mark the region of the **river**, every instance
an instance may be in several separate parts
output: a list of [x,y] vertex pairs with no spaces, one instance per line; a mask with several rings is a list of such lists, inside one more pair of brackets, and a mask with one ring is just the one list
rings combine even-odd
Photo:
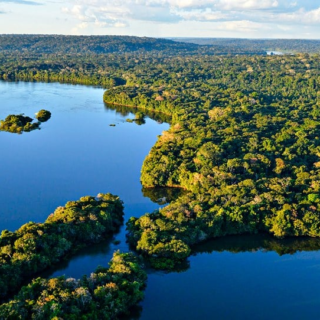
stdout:
[[[0,223],[1,229],[14,230],[28,221],[42,222],[57,207],[69,200],[76,200],[85,195],[95,195],[100,192],[109,192],[119,195],[125,204],[125,221],[131,216],[139,216],[159,208],[159,204],[153,202],[143,194],[139,180],[142,162],[162,131],[168,129],[169,125],[147,117],[144,125],[126,122],[126,118],[134,118],[133,114],[109,109],[102,101],[103,90],[99,88],[53,83],[0,82],[0,120],[11,114],[23,113],[30,116],[42,108],[52,111],[52,118],[37,130],[22,135],[0,132],[1,159],[0,164]],[[240,236],[215,240],[196,247],[184,269],[169,273],[148,270],[148,282],[144,300],[130,318],[147,320],[160,319],[313,319],[318,317],[320,298],[320,244],[318,240],[311,239],[276,241],[268,236]],[[123,226],[115,238],[121,242],[117,246],[110,240],[80,252],[68,261],[47,272],[46,276],[64,275],[75,277],[90,273],[99,265],[106,265],[114,250],[129,251],[125,239],[125,230]]]

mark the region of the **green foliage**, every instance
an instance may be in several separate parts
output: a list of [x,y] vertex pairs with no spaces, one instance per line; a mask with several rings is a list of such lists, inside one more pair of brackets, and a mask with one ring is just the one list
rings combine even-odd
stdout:
[[36,117],[40,122],[44,122],[48,121],[51,117],[51,112],[43,109],[38,112],[37,111]]
[[[295,236],[320,237],[319,211],[320,141],[319,84],[320,74],[318,67],[320,61],[319,56],[298,55],[275,57],[197,57],[179,60],[171,59],[170,72],[161,71],[162,83],[155,73],[137,86],[122,86],[106,92],[104,97],[107,102],[130,105],[172,115],[171,128],[162,134],[143,163],[141,181],[144,187],[181,187],[191,192],[163,209],[128,222],[129,241],[138,250],[149,257],[154,266],[170,268],[184,259],[190,252],[190,248],[201,241],[230,234],[268,232],[278,237]],[[179,246],[173,246],[171,241],[181,241]],[[169,77],[175,70],[179,77]],[[175,99],[170,98],[174,91]]]
[[290,39],[241,39],[219,38],[179,38],[178,41],[182,41],[188,43],[192,43],[202,45],[206,45],[221,46],[225,47],[228,51],[245,50],[249,49],[253,51],[256,50],[288,52],[294,52],[319,53],[320,49],[320,40],[294,39],[296,40]]
[[35,123],[32,123],[33,119],[29,117],[22,114],[18,115],[11,115],[7,116],[5,120],[0,120],[0,131],[5,131],[13,133],[17,133],[19,134],[23,132],[23,131],[28,132],[33,131],[31,130],[39,129],[40,124],[39,122]]
[[146,284],[147,274],[142,270],[137,257],[130,253],[125,253],[115,252],[108,268],[98,267],[95,272],[90,275],[90,277],[84,276],[79,280],[71,278],[66,279],[64,276],[56,278],[46,279],[39,278],[35,279],[28,285],[23,287],[13,300],[0,306],[0,320],[29,319],[63,319],[67,320],[84,319],[117,319],[119,315],[127,313],[129,308],[137,304],[143,297],[143,290]]
[[[160,119],[169,118],[171,128],[162,134],[143,163],[141,181],[144,187],[179,187],[191,192],[157,212],[129,221],[128,226],[130,243],[160,266],[171,266],[185,259],[193,245],[207,239],[230,234],[268,232],[278,237],[293,236],[320,236],[319,200],[320,184],[320,70],[320,56],[304,54],[277,56],[263,56],[258,43],[240,47],[232,41],[214,46],[201,46],[146,39],[111,37],[107,38],[89,37],[21,36],[21,45],[27,52],[13,54],[17,42],[10,41],[12,36],[2,36],[1,41],[9,48],[0,54],[0,78],[8,80],[56,81],[100,85],[108,88],[104,95],[104,101],[115,109],[125,113],[129,109],[146,114],[158,114]],[[97,48],[104,38],[110,41]],[[297,43],[306,46],[306,42],[289,42],[285,45]],[[227,53],[240,53],[235,56]],[[57,46],[58,39],[62,44]]]
[[[31,54],[48,54],[52,53],[69,54],[99,54],[136,52],[170,51],[170,50],[181,53],[186,52],[197,52],[201,47],[195,44],[180,43],[165,39],[160,39],[144,37],[124,36],[86,36],[54,35],[8,35],[2,34],[0,37],[0,52],[11,52],[22,51]],[[113,79],[115,82],[119,81],[118,77]]]
[[144,114],[141,112],[136,112],[135,115],[135,119],[138,120],[142,120],[144,118]]
[[50,215],[44,223],[35,223],[31,222],[24,225],[14,233],[7,230],[2,231],[0,238],[0,297],[4,297],[9,293],[18,289],[22,282],[56,263],[81,248],[100,241],[117,230],[123,221],[123,206],[122,202],[118,197],[111,194],[99,194],[96,198],[89,196],[83,197],[77,201],[71,201],[66,203],[65,207],[58,207],[53,214]]

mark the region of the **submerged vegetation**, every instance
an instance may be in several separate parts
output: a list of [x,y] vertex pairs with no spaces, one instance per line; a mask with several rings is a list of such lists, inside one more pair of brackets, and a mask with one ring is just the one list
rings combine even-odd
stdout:
[[45,122],[50,119],[51,115],[49,111],[42,109],[36,115],[38,122],[32,123],[33,119],[27,116],[24,116],[24,114],[16,115],[10,115],[5,118],[5,120],[0,120],[0,131],[4,131],[8,132],[21,134],[23,132],[29,132],[38,129],[40,129],[40,126],[41,122]]
[[65,207],[58,207],[53,214],[50,215],[44,223],[35,223],[31,222],[24,225],[14,233],[7,230],[2,231],[0,238],[0,298],[4,298],[8,293],[16,291],[23,282],[33,276],[65,258],[79,249],[102,240],[116,231],[123,222],[123,203],[116,195],[109,194],[100,194],[96,197],[86,196],[77,201],[70,201],[66,203]]
[[31,319],[63,319],[67,320],[80,319],[117,319],[119,315],[127,313],[129,308],[137,304],[143,297],[143,292],[146,282],[146,273],[142,270],[137,257],[130,253],[125,253],[115,252],[111,261],[109,268],[99,267],[89,277],[84,276],[79,280],[62,277],[47,279],[37,278],[28,285],[23,287],[19,293],[13,300],[0,306],[0,320],[20,319],[24,320]]

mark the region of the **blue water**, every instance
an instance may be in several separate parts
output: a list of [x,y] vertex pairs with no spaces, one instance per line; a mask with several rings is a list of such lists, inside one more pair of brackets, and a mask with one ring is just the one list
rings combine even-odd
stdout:
[[[125,219],[152,211],[160,206],[143,195],[139,181],[142,162],[160,134],[170,126],[147,118],[145,125],[125,122],[125,118],[133,118],[134,114],[123,115],[107,108],[102,101],[103,90],[99,88],[51,83],[14,83],[0,82],[0,120],[11,114],[24,113],[31,116],[40,109],[49,109],[53,117],[38,130],[20,135],[0,132],[1,155],[0,160],[0,229],[14,230],[28,221],[42,222],[57,207],[69,200],[75,200],[84,195],[95,195],[100,192],[109,192],[119,195],[125,203]],[[319,319],[320,291],[320,244],[316,241],[303,240],[298,243],[294,241],[276,242],[271,238],[242,236],[215,240],[197,247],[183,270],[169,273],[149,270],[148,284],[140,312],[131,318],[147,320],[154,319],[312,319]],[[47,272],[46,276],[66,275],[76,277],[92,272],[99,265],[106,265],[113,251],[117,249],[128,251],[125,241],[124,226],[115,238],[121,241],[120,245],[114,245],[111,240],[81,251],[69,261],[64,262]]]
[[[20,135],[0,131],[1,160],[0,173],[1,180],[0,193],[0,219],[1,229],[7,228],[12,230],[29,221],[42,222],[57,206],[64,205],[66,201],[79,198],[84,195],[95,195],[100,192],[109,192],[119,195],[124,202],[128,213],[152,210],[157,207],[147,198],[143,197],[139,180],[141,167],[143,160],[161,132],[168,128],[168,124],[160,124],[148,118],[145,125],[139,126],[134,123],[126,123],[125,118],[135,117],[132,113],[125,117],[114,111],[106,109],[102,100],[103,90],[98,88],[70,85],[35,83],[12,83],[0,82],[0,119],[4,119],[9,114],[23,113],[32,117],[34,113],[43,108],[51,111],[53,117],[47,122],[42,124],[42,129]],[[109,124],[117,124],[110,128]]]
[[[319,319],[320,291],[320,244],[318,240],[311,252],[303,251],[290,254],[280,255],[273,250],[268,250],[264,247],[275,241],[269,238],[265,239],[258,237],[259,243],[252,246],[249,244],[256,242],[257,236],[240,236],[214,240],[197,248],[195,255],[189,259],[190,264],[188,269],[184,272],[165,274],[149,274],[149,280],[143,307],[141,319],[152,319],[156,320],[167,319],[183,320],[188,319],[237,319],[241,320],[254,319],[264,320],[271,319]],[[296,244],[293,240],[285,243],[284,248],[293,252],[297,250],[301,241]],[[246,239],[241,252],[236,253],[234,249],[242,242]],[[306,249],[311,245],[306,240]],[[283,245],[283,240],[277,243]]]
[[[43,222],[54,209],[70,200],[76,200],[85,195],[96,195],[100,192],[109,192],[119,195],[125,204],[125,220],[134,215],[138,216],[159,208],[158,204],[154,203],[141,192],[140,171],[144,158],[156,141],[158,135],[170,126],[147,118],[144,125],[139,126],[134,123],[124,122],[128,118],[134,118],[133,114],[122,115],[112,110],[108,110],[102,100],[104,90],[100,88],[53,83],[16,83],[0,82],[0,119],[4,119],[9,114],[24,114],[33,117],[36,112],[43,108],[51,111],[53,117],[47,122],[42,124],[40,130],[18,134],[0,132],[1,159],[0,164],[0,229],[15,230],[28,221]],[[59,271],[52,274],[71,274],[75,277],[92,272],[98,264],[106,265],[114,249],[128,250],[125,240],[124,226],[118,236],[122,243],[116,247],[111,243],[101,246],[101,250],[92,250],[59,267]],[[115,128],[109,125],[116,124]]]

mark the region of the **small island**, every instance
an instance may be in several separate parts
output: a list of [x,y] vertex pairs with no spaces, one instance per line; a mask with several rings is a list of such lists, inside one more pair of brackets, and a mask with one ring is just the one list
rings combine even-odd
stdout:
[[0,123],[0,130],[8,132],[21,134],[23,132],[29,132],[40,128],[40,122],[32,123],[33,119],[29,117],[22,114],[18,115],[10,115],[5,118],[5,120],[1,120]]
[[38,129],[40,129],[40,126],[41,122],[45,122],[49,120],[51,117],[51,112],[43,109],[36,113],[36,117],[38,121],[39,122],[32,122],[35,120],[23,114],[15,115],[9,115],[4,119],[6,120],[0,120],[0,131],[4,131],[12,133],[16,133],[20,134],[24,132],[29,132]]
[[51,112],[43,109],[41,110],[40,111],[36,113],[36,117],[38,121],[43,122],[44,122],[48,121],[51,117]]

